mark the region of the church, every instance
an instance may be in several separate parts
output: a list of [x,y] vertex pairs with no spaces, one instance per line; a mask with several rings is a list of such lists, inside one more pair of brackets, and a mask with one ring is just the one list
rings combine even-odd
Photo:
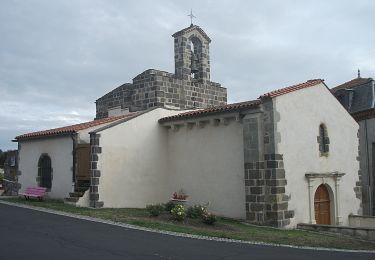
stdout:
[[60,198],[77,206],[100,208],[144,207],[148,204],[168,202],[174,192],[182,190],[189,196],[187,204],[208,204],[209,210],[218,215],[245,220],[251,223],[278,227],[293,228],[299,223],[338,225],[347,225],[349,214],[361,214],[361,184],[359,180],[358,141],[358,124],[332,94],[322,79],[315,79],[261,94],[258,99],[227,105],[227,89],[220,84],[211,81],[209,47],[211,40],[199,26],[192,25],[173,34],[175,56],[175,73],[170,73],[153,69],[147,70],[133,78],[132,83],[125,83],[96,100],[96,119],[90,122],[24,134],[16,137],[19,149],[19,162],[18,179],[21,191],[30,186],[48,187],[50,198]]

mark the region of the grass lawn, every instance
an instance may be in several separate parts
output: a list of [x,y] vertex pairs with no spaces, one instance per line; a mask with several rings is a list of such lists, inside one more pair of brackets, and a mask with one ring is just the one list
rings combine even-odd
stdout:
[[80,208],[64,204],[62,200],[56,200],[48,199],[42,202],[34,200],[26,200],[23,198],[5,198],[1,200],[56,210],[75,214],[87,216],[140,226],[160,230],[171,231],[190,234],[233,239],[290,245],[318,247],[346,249],[363,250],[375,250],[375,243],[371,242],[358,240],[353,238],[333,234],[329,235],[299,230],[287,230],[249,225],[244,224],[236,220],[224,218],[218,218],[217,222],[213,225],[208,225],[204,224],[198,219],[187,219],[183,222],[179,222],[171,219],[169,214],[166,213],[158,217],[150,217],[146,209],[120,208],[104,208],[100,209]]

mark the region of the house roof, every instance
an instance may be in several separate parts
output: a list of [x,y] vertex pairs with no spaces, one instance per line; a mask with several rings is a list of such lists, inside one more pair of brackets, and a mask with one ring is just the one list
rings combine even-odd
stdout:
[[133,115],[138,113],[130,113],[125,115],[108,117],[108,118],[99,119],[83,123],[73,125],[46,130],[28,133],[15,137],[16,141],[34,138],[46,137],[66,134],[75,133],[82,130],[112,122],[119,120],[123,118],[135,116]]
[[313,80],[309,80],[303,83],[298,84],[286,87],[269,92],[260,96],[260,98],[264,98],[268,97],[273,98],[279,96],[302,89],[314,86],[319,84],[322,83],[324,84],[324,80],[320,79],[311,79]]
[[375,117],[375,110],[374,108],[370,108],[370,109],[353,113],[352,112],[352,117],[358,122],[363,120],[370,119]]
[[331,92],[334,93],[339,90],[344,89],[350,89],[356,86],[366,84],[372,81],[374,79],[370,78],[356,78],[349,81],[335,87],[331,89]]
[[200,109],[187,112],[184,112],[173,116],[165,117],[160,119],[159,122],[165,122],[188,118],[193,117],[204,116],[213,114],[218,113],[229,112],[252,108],[256,107],[261,103],[260,100],[251,100],[253,101],[249,101],[218,106],[204,109]]

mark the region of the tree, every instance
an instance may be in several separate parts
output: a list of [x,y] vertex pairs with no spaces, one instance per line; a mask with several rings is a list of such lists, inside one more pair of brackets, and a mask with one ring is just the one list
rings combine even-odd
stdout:
[[0,148],[0,168],[4,168],[4,163],[6,159],[7,155],[7,152],[3,152]]

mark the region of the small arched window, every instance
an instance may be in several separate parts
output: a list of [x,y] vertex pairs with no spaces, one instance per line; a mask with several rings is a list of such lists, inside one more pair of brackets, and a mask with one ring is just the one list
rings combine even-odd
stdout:
[[322,156],[327,156],[329,151],[329,143],[330,143],[328,135],[326,126],[324,124],[320,124],[319,129],[319,135],[317,139],[319,144],[319,149],[321,157]]
[[42,154],[39,159],[38,164],[38,174],[37,178],[38,186],[47,188],[49,192],[51,190],[52,182],[52,175],[51,158],[47,155],[49,154]]

